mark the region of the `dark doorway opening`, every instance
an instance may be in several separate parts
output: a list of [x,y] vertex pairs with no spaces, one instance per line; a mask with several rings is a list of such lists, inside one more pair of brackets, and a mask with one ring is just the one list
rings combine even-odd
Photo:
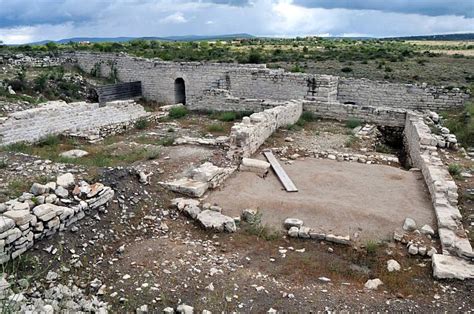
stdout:
[[182,103],[184,106],[186,103],[186,99],[185,82],[183,78],[177,78],[175,81],[174,85],[175,89],[175,103]]

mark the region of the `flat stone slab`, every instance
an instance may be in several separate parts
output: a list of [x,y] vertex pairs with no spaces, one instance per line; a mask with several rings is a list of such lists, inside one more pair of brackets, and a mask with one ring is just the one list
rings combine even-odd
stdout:
[[432,262],[433,274],[435,278],[440,279],[457,279],[461,280],[470,279],[474,279],[474,264],[464,259],[457,257],[448,255],[438,254],[434,254],[432,257]]
[[228,216],[226,216],[218,212],[210,210],[204,210],[197,215],[197,220],[207,229],[212,229],[221,232],[236,232],[236,227],[234,219]]
[[165,182],[159,183],[163,186],[167,188],[172,191],[183,194],[193,197],[201,197],[207,190],[210,185],[206,182],[202,182],[187,178],[182,178],[177,180],[169,182]]

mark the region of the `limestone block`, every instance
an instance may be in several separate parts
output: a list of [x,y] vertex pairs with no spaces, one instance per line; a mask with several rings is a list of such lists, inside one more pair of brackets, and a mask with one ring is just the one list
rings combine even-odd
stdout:
[[466,260],[454,256],[438,254],[434,254],[432,257],[432,262],[433,274],[435,278],[440,279],[460,279],[458,280],[473,279],[474,277],[474,265]]
[[228,232],[236,232],[236,227],[234,219],[228,216],[226,216],[218,212],[210,210],[204,210],[198,214],[197,219],[206,229],[212,229],[221,232],[225,231]]
[[29,210],[11,210],[13,211],[8,211],[2,214],[5,216],[14,220],[17,226],[22,225],[29,223],[32,219],[32,215],[31,215]]
[[183,178],[169,182],[161,182],[160,184],[166,188],[172,191],[183,194],[193,197],[201,197],[207,190],[210,185],[206,182],[201,182],[187,178]]
[[0,234],[3,233],[12,228],[15,226],[15,221],[12,219],[5,216],[0,216]]

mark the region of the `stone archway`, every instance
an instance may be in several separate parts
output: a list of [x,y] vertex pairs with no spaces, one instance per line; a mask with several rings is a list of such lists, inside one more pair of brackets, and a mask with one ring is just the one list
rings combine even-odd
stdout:
[[174,83],[175,95],[175,102],[176,104],[181,103],[184,105],[186,104],[186,91],[185,82],[183,78],[180,77],[176,79]]

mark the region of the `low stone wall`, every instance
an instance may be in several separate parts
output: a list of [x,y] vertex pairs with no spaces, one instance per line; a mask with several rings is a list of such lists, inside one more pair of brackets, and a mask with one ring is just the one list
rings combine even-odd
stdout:
[[0,146],[20,142],[35,142],[49,135],[54,135],[68,133],[81,133],[101,128],[110,132],[110,127],[117,125],[129,124],[141,118],[148,117],[149,115],[142,106],[131,101],[118,101],[106,103],[106,106],[100,107],[98,103],[90,103],[80,102],[68,104],[62,101],[57,101],[53,102],[49,102],[37,108],[22,111],[13,113],[0,120]]
[[217,111],[244,111],[259,112],[282,104],[284,103],[261,99],[253,99],[234,97],[228,90],[222,89],[212,89],[204,92],[204,94],[193,103],[188,105],[187,107],[192,110],[204,111],[208,110]]
[[342,103],[351,102],[363,106],[376,106],[404,108],[414,110],[429,110],[440,111],[462,107],[464,103],[470,96],[456,88],[451,89],[440,87],[410,84],[404,84],[372,81],[367,79],[343,78],[342,76],[339,80],[337,100]]
[[18,198],[0,204],[0,264],[4,263],[21,255],[34,245],[38,241],[65,229],[74,223],[84,218],[87,212],[98,209],[108,203],[114,196],[114,190],[99,183],[90,185],[83,181],[77,185],[72,174],[68,173],[58,177],[56,181],[43,185],[36,183],[31,187],[30,193],[24,193]]
[[305,111],[313,112],[316,115],[322,118],[329,119],[344,120],[357,119],[364,122],[387,126],[402,127],[405,125],[407,110],[394,108],[382,107],[365,106],[350,104],[343,104],[335,102],[333,103],[324,103],[317,101],[303,101],[303,107]]
[[302,113],[303,107],[303,101],[291,101],[283,105],[257,113],[252,114],[250,117],[245,117],[241,123],[237,123],[232,127],[230,137],[230,153],[234,158],[245,157],[249,157],[258,150],[258,149],[265,141],[269,137],[279,128],[285,126],[293,124],[298,121]]
[[458,200],[457,186],[443,163],[439,157],[436,146],[437,142],[436,138],[431,134],[431,130],[424,122],[422,116],[412,113],[408,113],[404,133],[404,138],[409,160],[413,166],[420,169],[429,190],[437,218],[438,230],[443,251],[443,254],[464,255],[464,253],[472,254],[472,248],[466,234],[461,221],[462,217],[457,206]]

